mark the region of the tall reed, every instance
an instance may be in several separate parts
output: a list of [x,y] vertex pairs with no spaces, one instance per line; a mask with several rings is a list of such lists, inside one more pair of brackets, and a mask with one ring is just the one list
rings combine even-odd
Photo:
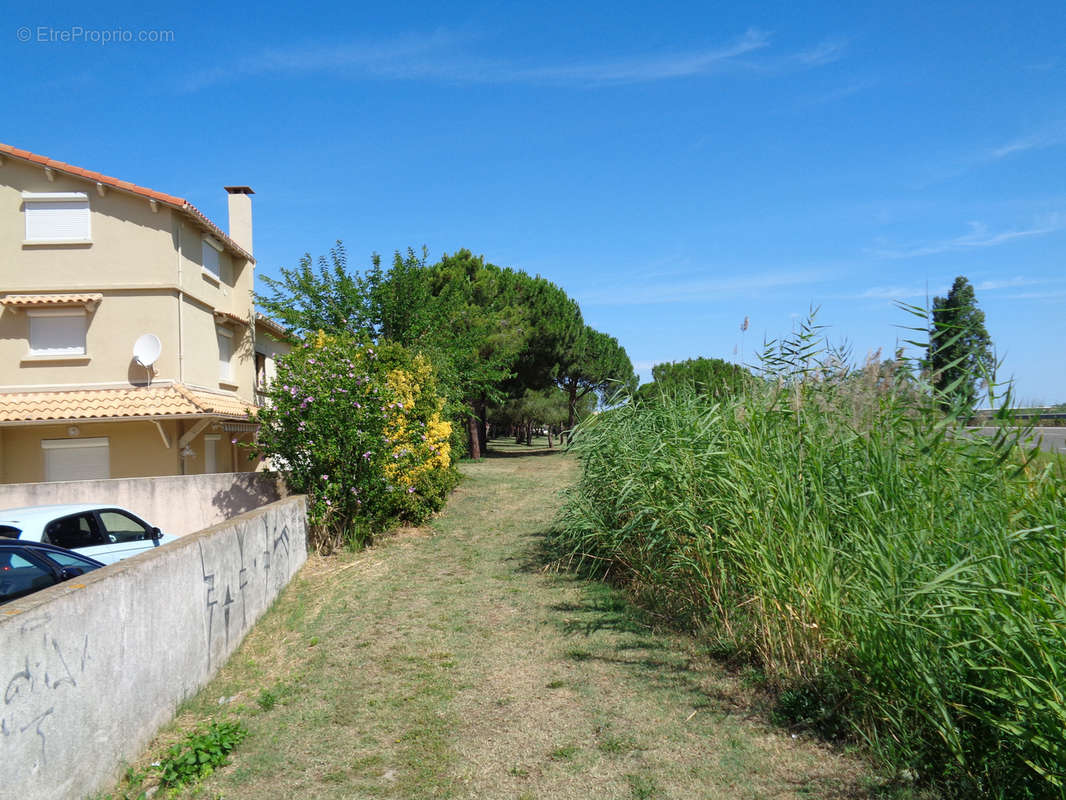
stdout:
[[994,439],[967,437],[952,414],[945,415],[914,370],[874,363],[849,372],[844,355],[821,345],[811,324],[763,352],[765,379],[733,400],[715,402],[689,392],[592,416],[579,430],[572,445],[585,467],[561,514],[554,541],[569,562],[631,584],[698,627],[721,648],[759,660],[772,685],[787,693],[812,695],[892,766],[958,797],[1066,797],[1066,482],[1059,466],[1036,471],[1008,433]]

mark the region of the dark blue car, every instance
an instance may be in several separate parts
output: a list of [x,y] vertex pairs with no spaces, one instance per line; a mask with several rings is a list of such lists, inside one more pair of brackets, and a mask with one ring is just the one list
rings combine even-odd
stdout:
[[53,545],[37,542],[0,538],[0,605],[104,566],[102,562]]

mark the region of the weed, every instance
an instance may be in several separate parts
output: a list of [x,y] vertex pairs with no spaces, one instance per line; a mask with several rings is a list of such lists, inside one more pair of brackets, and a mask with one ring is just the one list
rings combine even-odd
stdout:
[[160,785],[166,788],[176,788],[202,779],[219,767],[228,764],[228,756],[247,735],[247,729],[239,722],[216,722],[210,724],[206,729],[190,733],[182,741],[169,748],[157,767],[160,777]]
[[269,711],[275,706],[278,701],[278,695],[274,692],[267,689],[262,689],[257,699],[257,704],[262,711]]
[[615,755],[625,753],[632,749],[626,740],[616,737],[610,735],[606,735],[598,742],[597,746],[600,751],[605,753]]
[[626,775],[631,792],[631,795],[634,800],[650,800],[658,795],[660,791],[655,781],[650,776],[636,774]]
[[565,745],[553,749],[549,754],[549,758],[554,761],[565,761],[570,760],[581,750],[577,745]]

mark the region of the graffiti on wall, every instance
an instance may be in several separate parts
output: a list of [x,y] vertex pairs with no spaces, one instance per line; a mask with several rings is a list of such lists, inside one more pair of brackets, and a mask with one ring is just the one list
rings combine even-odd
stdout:
[[200,553],[204,592],[208,670],[212,668],[214,655],[217,649],[223,656],[231,651],[230,641],[238,642],[254,619],[249,619],[248,607],[261,611],[287,582],[292,572],[291,551],[292,544],[287,522],[276,515],[262,517],[258,526],[250,530],[233,529],[229,534],[236,543],[237,559],[231,548],[207,547],[200,541]]
[[77,689],[84,679],[90,661],[88,632],[76,640],[62,641],[50,632],[51,615],[45,614],[25,621],[18,628],[20,657],[14,671],[4,677],[3,705],[0,709],[0,737],[5,743],[5,752],[19,752],[22,767],[35,772],[48,763],[50,734],[57,710],[68,693]]

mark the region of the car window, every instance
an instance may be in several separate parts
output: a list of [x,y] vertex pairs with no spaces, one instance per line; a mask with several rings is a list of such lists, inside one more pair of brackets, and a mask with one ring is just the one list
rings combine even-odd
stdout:
[[96,533],[90,513],[83,513],[52,521],[46,526],[42,540],[46,542],[70,549],[104,544],[106,542]]
[[99,511],[98,514],[106,540],[112,543],[143,540],[152,538],[151,531],[147,526],[129,515],[116,510]]
[[97,568],[96,564],[72,552],[63,552],[49,551],[41,554],[57,564],[61,567],[66,568],[77,568],[84,571]]
[[49,570],[42,566],[31,562],[17,553],[5,554],[7,561],[7,565],[0,569],[0,603],[15,599],[55,584],[58,580]]
[[36,566],[34,563],[28,560],[23,556],[15,552],[5,552],[0,554],[0,571],[4,571],[32,566]]

